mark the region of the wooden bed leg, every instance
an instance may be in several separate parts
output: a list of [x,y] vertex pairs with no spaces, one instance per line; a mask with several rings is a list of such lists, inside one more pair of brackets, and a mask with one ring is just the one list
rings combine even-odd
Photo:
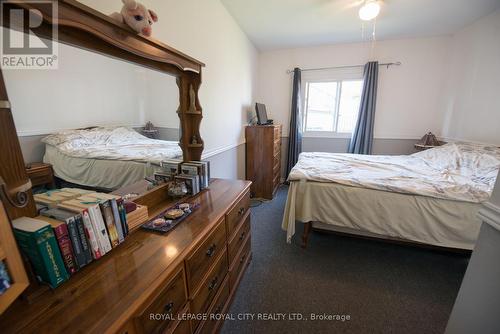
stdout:
[[302,246],[301,246],[304,250],[307,246],[308,240],[310,232],[312,228],[312,222],[308,222],[304,224],[304,229],[302,239]]

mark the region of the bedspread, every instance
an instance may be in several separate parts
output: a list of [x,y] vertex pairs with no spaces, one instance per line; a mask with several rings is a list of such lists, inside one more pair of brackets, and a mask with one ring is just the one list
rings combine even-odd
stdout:
[[75,130],[65,131],[45,137],[42,141],[47,144],[55,147],[64,154],[71,157],[97,159],[148,162],[159,164],[162,160],[178,158],[182,158],[182,152],[177,142],[150,139],[141,135],[132,129],[124,127],[102,128],[98,127],[90,130]]
[[298,163],[294,167],[289,176],[288,181],[305,181],[332,182],[345,185],[407,194],[427,196],[442,199],[479,203],[487,200],[491,195],[500,166],[500,148],[494,146],[466,143],[451,143],[443,146],[404,156],[363,155],[351,154],[337,154],[317,152],[306,152],[300,154]]

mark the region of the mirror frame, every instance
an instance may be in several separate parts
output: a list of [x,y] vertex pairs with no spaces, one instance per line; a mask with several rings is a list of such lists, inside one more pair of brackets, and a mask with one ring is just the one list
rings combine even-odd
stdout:
[[[114,21],[111,17],[74,0],[52,0],[57,6],[57,18],[46,5],[31,3],[3,3],[4,8],[30,10],[41,15],[42,23],[39,27],[30,29],[37,35],[53,41],[52,26],[58,24],[57,42],[66,44],[128,62],[175,76],[179,90],[179,107],[177,111],[180,121],[180,137],[179,144],[183,152],[183,161],[201,160],[204,144],[200,134],[200,125],[203,116],[198,94],[201,83],[203,63],[157,40],[139,35],[125,24]],[[23,216],[35,216],[36,210],[30,190],[25,190],[29,182],[24,166],[24,162],[1,69],[0,70],[0,156],[2,162],[0,166],[0,176],[6,181],[6,196],[13,200],[28,195],[28,203],[21,207],[5,204],[11,219]],[[16,22],[11,22],[7,10],[3,10],[2,25],[7,28],[16,28]]]

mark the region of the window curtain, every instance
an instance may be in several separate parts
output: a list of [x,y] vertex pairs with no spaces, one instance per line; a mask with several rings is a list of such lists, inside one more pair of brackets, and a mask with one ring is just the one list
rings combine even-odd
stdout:
[[348,152],[358,154],[371,154],[372,152],[374,132],[374,124],[377,92],[378,70],[378,61],[369,62],[364,66],[363,83],[363,87],[360,104],[358,118],[349,146]]
[[301,103],[301,71],[299,68],[295,68],[293,72],[293,85],[291,109],[289,137],[287,157],[286,174],[287,179],[291,170],[298,160],[299,155],[302,150],[302,129],[300,113]]

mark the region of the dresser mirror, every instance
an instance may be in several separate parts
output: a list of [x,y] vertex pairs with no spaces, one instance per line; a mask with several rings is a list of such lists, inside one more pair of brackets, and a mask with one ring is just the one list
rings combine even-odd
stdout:
[[[182,151],[179,145],[180,121],[177,112],[179,105],[179,90],[175,76],[64,44],[58,44],[58,68],[51,70],[7,70],[3,73],[15,123],[25,162],[43,161],[52,164],[56,176],[73,184],[112,190],[127,186],[153,174],[163,159],[182,159]],[[13,35],[22,38],[22,33],[12,31]]]

